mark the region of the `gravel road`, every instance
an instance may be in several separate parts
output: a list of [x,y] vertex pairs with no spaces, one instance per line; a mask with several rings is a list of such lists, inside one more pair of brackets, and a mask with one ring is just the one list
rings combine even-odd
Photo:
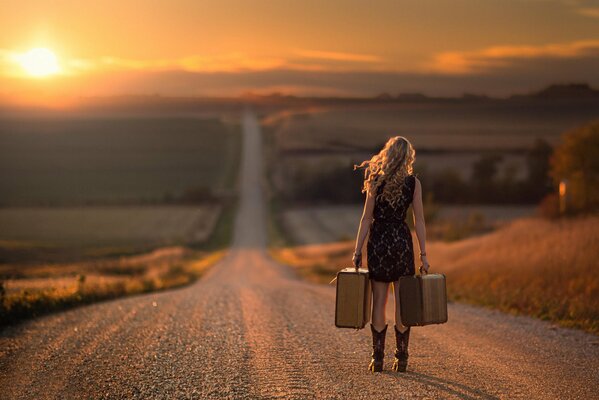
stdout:
[[298,281],[289,268],[272,261],[266,253],[265,211],[262,193],[261,139],[259,126],[254,114],[248,109],[243,115],[244,133],[241,185],[242,199],[236,221],[234,243],[229,254],[200,281],[183,289],[132,297],[83,307],[33,320],[3,330],[0,334],[0,399],[93,399],[264,398],[397,399],[402,398],[525,399],[599,399],[599,338],[582,332],[555,327],[545,322],[459,304],[449,304],[449,323],[412,329],[409,372],[399,375],[390,371],[393,344],[392,329],[388,334],[387,358],[384,373],[371,374],[367,370],[371,349],[369,331],[340,330],[334,327],[334,288]]

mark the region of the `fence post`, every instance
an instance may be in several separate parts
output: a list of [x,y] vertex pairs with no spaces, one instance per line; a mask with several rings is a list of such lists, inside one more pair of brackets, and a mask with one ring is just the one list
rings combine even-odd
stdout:
[[562,179],[559,184],[559,202],[560,214],[563,215],[566,213],[569,206],[568,201],[568,180],[566,179]]

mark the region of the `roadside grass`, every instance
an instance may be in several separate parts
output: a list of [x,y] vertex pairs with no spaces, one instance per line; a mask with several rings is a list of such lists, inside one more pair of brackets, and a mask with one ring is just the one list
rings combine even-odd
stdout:
[[283,221],[283,214],[281,210],[282,208],[279,201],[276,197],[271,197],[268,201],[268,210],[267,233],[270,247],[279,248],[293,245],[290,233],[286,231],[284,222]]
[[266,173],[263,177],[263,186],[266,192],[267,210],[268,214],[267,223],[267,232],[268,242],[270,247],[277,247],[291,246],[293,243],[290,235],[285,228],[283,212],[284,208],[279,197],[274,189],[273,174],[273,169],[276,165],[275,135],[276,131],[273,127],[262,123],[263,137],[262,135],[265,164],[265,169]]
[[[527,315],[553,322],[565,327],[577,328],[599,335],[599,278],[597,261],[599,257],[599,214],[552,221],[536,218],[526,218],[515,220],[493,232],[452,242],[431,241],[426,244],[432,272],[444,273],[447,278],[449,300],[494,308],[508,313]],[[328,283],[340,269],[350,266],[354,241],[327,244],[286,247],[272,247],[268,250],[274,259],[295,268],[299,275],[313,282]],[[362,263],[367,266],[366,254]]]
[[[427,228],[427,237],[433,240],[441,240],[447,242],[458,241],[470,237],[493,231],[497,227],[492,222],[486,221],[484,215],[478,212],[471,212],[467,218],[461,219],[438,221],[432,224],[427,224],[428,230]],[[413,222],[410,227],[413,229]]]
[[38,269],[39,277],[32,273],[28,278],[12,280],[0,284],[0,326],[12,324],[18,321],[77,306],[124,296],[174,288],[189,284],[201,277],[209,267],[224,257],[226,249],[212,252],[184,251],[174,260],[163,260],[159,258],[155,264],[145,262],[119,266],[117,260],[94,271],[87,269],[87,273],[74,274],[67,270],[68,274],[62,275],[59,267],[46,266],[46,271]]
[[23,320],[99,301],[114,299],[120,297],[182,287],[192,283],[205,274],[209,268],[225,256],[232,239],[237,202],[236,196],[232,195],[223,202],[223,206],[213,230],[207,240],[183,246],[162,247],[143,254],[76,261],[71,263],[55,264],[41,264],[26,266],[15,264],[0,265],[0,327],[16,323]]
[[483,236],[471,238],[453,243],[434,243],[427,248],[432,266],[436,265],[446,273],[451,297],[455,300],[499,309],[510,313],[530,315],[541,319],[555,322],[563,326],[579,328],[599,335],[599,277],[597,273],[599,254],[599,215],[554,221],[532,218],[517,220],[503,229]]
[[[351,266],[351,258],[354,247],[354,241],[348,241],[344,242],[339,242],[322,244],[280,247],[269,247],[269,255],[278,262],[293,267],[297,274],[307,280],[312,282],[325,284],[330,282],[335,277],[337,272],[342,269]],[[367,267],[366,257],[364,257],[363,267]]]

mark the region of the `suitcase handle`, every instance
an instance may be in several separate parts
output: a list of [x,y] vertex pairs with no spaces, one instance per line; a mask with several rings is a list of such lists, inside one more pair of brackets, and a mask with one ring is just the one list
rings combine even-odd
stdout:
[[[423,274],[424,268],[423,270],[423,266],[422,264],[419,268],[420,275],[424,275],[428,275],[428,272],[426,272]],[[430,269],[430,265],[429,263],[429,267]]]
[[[337,276],[335,276],[329,283],[329,284],[333,284],[337,279]],[[357,273],[358,270],[359,272],[360,267],[358,266],[359,267],[354,267]]]

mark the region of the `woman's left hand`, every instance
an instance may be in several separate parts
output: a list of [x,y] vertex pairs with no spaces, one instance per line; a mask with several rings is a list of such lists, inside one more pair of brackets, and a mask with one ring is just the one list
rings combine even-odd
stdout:
[[421,256],[421,258],[422,264],[420,268],[421,270],[421,274],[424,269],[425,274],[428,274],[430,266],[430,265],[426,257],[427,256]]

